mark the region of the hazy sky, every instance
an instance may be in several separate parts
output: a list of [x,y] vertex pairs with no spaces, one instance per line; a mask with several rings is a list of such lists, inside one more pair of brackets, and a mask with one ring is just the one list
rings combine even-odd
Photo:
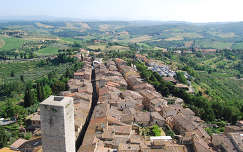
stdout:
[[110,19],[125,20],[129,19],[132,20],[145,20],[180,21],[203,22],[233,21],[243,21],[243,0],[1,0],[0,11],[0,16],[40,16],[68,17],[86,19],[101,19],[106,20]]

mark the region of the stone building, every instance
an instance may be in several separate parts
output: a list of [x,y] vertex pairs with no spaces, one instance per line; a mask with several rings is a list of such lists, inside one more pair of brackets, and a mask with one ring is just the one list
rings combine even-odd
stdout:
[[75,136],[74,117],[74,113],[73,98],[68,97],[56,96],[50,96],[50,97],[43,101],[40,105],[40,112],[41,126],[42,140],[43,152],[75,152]]

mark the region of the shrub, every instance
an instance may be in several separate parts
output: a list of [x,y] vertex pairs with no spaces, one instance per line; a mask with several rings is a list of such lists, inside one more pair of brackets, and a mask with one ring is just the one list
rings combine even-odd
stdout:
[[158,125],[153,125],[152,128],[152,135],[155,136],[161,136],[161,131]]

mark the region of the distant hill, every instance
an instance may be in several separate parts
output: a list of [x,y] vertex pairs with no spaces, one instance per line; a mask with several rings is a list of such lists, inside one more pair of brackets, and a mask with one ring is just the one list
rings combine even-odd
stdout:
[[158,21],[104,21],[86,20],[67,18],[60,18],[44,16],[30,16],[28,17],[0,17],[0,29],[15,30],[23,30],[30,34],[34,34],[42,32],[55,36],[62,37],[70,37],[85,40],[89,37],[89,39],[100,39],[113,42],[124,43],[143,43],[151,46],[166,47],[179,47],[186,48],[190,47],[209,48],[223,49],[226,48],[243,48],[243,22],[207,23],[194,23],[179,21],[170,21],[166,22]]
[[45,16],[0,16],[0,21],[80,21],[80,19],[72,18],[59,17]]

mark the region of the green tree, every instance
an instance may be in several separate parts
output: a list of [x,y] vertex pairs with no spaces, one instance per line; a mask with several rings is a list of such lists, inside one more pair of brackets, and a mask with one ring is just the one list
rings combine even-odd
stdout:
[[9,100],[9,98],[3,106],[3,111],[4,111],[3,115],[5,118],[10,117],[14,117],[16,115],[15,106],[12,101],[13,100]]
[[161,136],[161,131],[158,125],[153,125],[152,128],[152,135],[155,136]]
[[35,100],[35,95],[32,89],[32,84],[30,84],[32,83],[28,84],[25,90],[24,102],[24,106],[27,107],[28,107],[34,104]]
[[24,81],[24,76],[22,75],[20,75],[20,79],[23,83]]
[[36,86],[37,92],[37,98],[39,102],[42,102],[44,98],[44,92],[43,85],[41,83],[37,83],[37,88]]
[[65,77],[68,78],[72,78],[73,76],[73,72],[69,69],[67,69],[65,73]]
[[1,148],[7,145],[9,138],[9,137],[6,130],[2,127],[0,125],[0,148]]
[[20,57],[21,59],[25,56],[24,55],[23,53],[20,53]]
[[212,103],[212,109],[214,109],[215,117],[219,119],[223,119],[222,118],[224,114],[224,104],[220,102],[215,101],[215,102]]
[[212,108],[208,106],[208,108],[206,108],[205,107],[204,112],[201,116],[203,120],[211,121],[215,120],[215,116],[214,112]]
[[66,83],[59,80],[55,80],[53,84],[51,85],[52,91],[54,94],[57,94],[61,91],[65,91],[66,89]]
[[240,112],[238,108],[234,106],[226,106],[224,109],[224,119],[234,124],[235,122],[236,124],[236,121],[240,119]]
[[81,46],[82,45],[78,42],[74,42],[74,45],[73,43],[72,47],[76,47],[80,48]]
[[15,75],[14,71],[11,71],[10,76],[12,77],[16,76]]
[[51,94],[52,96],[52,88],[51,90],[50,86],[46,85],[44,87],[44,99],[48,98]]
[[32,59],[34,58],[34,53],[32,52],[29,53],[29,58]]
[[187,80],[184,75],[184,72],[177,72],[176,75],[177,80],[181,82],[182,83],[187,84]]

